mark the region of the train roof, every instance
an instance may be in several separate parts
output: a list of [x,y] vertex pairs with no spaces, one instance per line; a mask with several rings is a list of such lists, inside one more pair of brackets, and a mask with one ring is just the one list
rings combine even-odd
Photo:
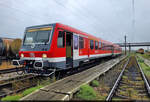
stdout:
[[79,30],[67,25],[60,23],[51,23],[53,24],[48,24],[33,26],[27,27],[27,29],[36,28],[40,27],[44,26],[42,27],[49,26],[55,26],[53,27],[57,26],[56,27],[70,31],[84,36],[90,38],[92,40],[100,41],[110,45],[112,45],[116,47],[120,47],[118,46],[120,45],[114,44],[113,43],[102,39],[94,36],[85,32]]
[[81,31],[71,27],[70,26],[59,23],[56,23],[56,24],[59,28],[61,25],[61,28],[64,28],[76,33],[80,33],[81,35],[86,36],[89,38],[93,40],[101,41],[107,44],[112,45],[117,45],[115,44],[114,44],[111,42],[104,40],[100,38],[98,38],[92,35]]

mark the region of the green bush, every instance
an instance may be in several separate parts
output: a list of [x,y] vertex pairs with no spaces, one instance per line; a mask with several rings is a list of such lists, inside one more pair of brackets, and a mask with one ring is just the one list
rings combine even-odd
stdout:
[[99,82],[97,80],[93,80],[91,83],[91,86],[96,87],[100,86],[99,85]]
[[83,100],[95,100],[96,98],[96,93],[92,87],[88,85],[84,85],[80,87],[80,90],[78,94],[77,92],[77,98],[79,98]]
[[138,59],[138,62],[144,63],[144,60],[140,59]]

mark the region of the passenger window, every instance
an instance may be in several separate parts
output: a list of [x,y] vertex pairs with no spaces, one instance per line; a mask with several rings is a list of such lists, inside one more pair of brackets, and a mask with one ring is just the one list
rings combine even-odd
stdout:
[[57,42],[57,46],[60,48],[63,48],[65,45],[65,32],[61,31],[59,31]]
[[92,40],[90,40],[90,49],[93,49],[94,47],[94,41]]
[[98,43],[99,42],[95,41],[95,49],[98,49]]
[[78,36],[76,35],[74,35],[74,49],[78,49]]
[[84,41],[83,37],[79,37],[79,48],[82,49],[84,48]]
[[102,50],[105,50],[105,45],[106,44],[102,43]]
[[99,42],[99,50],[101,47],[101,42]]

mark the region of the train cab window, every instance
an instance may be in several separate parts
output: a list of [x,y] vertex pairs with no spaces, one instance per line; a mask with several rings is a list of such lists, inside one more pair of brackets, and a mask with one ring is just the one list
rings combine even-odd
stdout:
[[95,41],[95,49],[98,49],[98,43],[99,42]]
[[63,48],[65,45],[65,32],[61,31],[59,31],[57,42],[57,46],[60,48]]
[[84,38],[83,37],[79,37],[79,48],[82,49],[84,48]]
[[99,50],[101,47],[101,42],[99,42]]
[[90,49],[93,49],[94,47],[94,41],[92,40],[90,40]]

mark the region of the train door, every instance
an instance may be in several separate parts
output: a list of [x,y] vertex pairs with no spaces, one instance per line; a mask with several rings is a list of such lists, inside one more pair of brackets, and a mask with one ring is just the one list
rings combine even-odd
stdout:
[[66,32],[66,67],[68,68],[72,68],[73,66],[73,33],[69,32]]
[[88,45],[87,44],[88,48],[88,58],[90,58],[90,41],[91,40],[87,39]]
[[79,63],[77,59],[79,58],[79,36],[78,35],[74,33],[73,36],[73,67],[75,67],[79,66]]
[[114,55],[114,48],[115,47],[111,46],[112,54],[113,57]]

